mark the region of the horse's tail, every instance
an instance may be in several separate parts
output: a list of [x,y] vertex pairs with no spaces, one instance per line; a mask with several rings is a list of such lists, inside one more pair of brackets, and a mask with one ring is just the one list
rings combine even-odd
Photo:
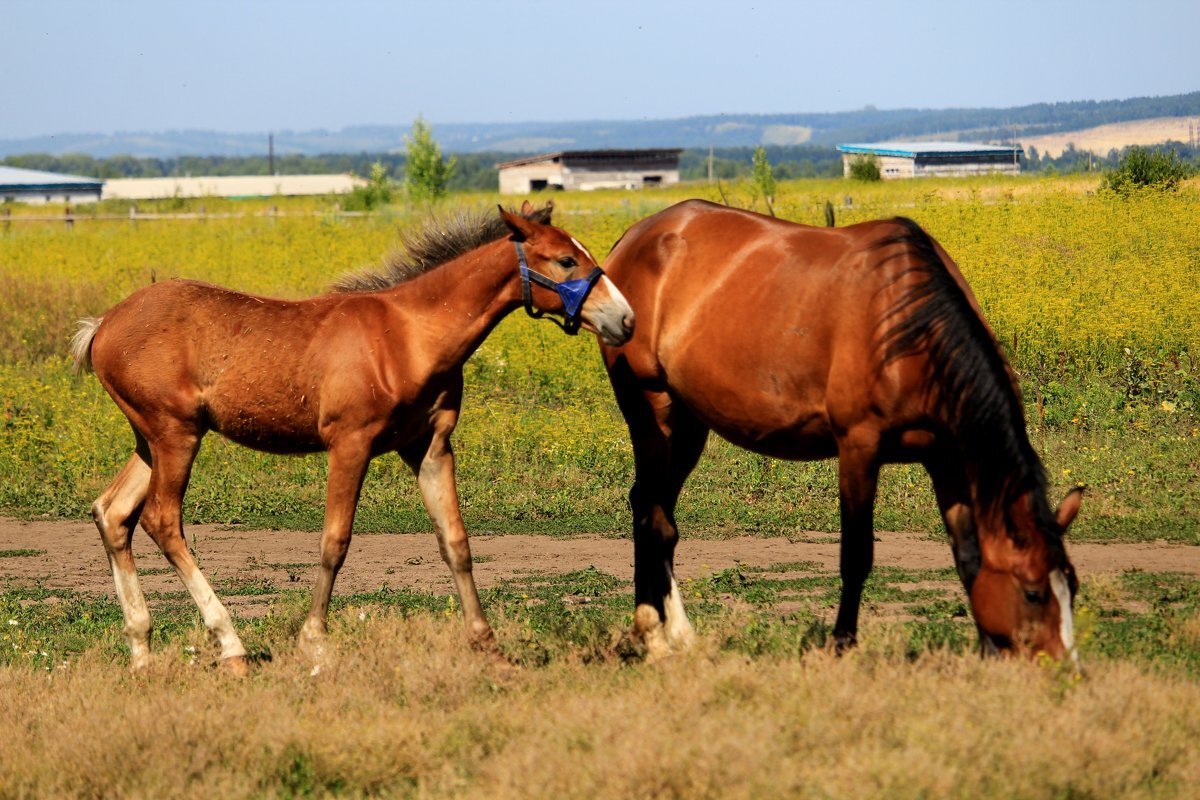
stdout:
[[76,373],[91,372],[93,368],[91,357],[91,346],[94,338],[102,322],[102,317],[87,317],[77,321],[77,330],[70,343],[69,351],[74,361],[74,368]]

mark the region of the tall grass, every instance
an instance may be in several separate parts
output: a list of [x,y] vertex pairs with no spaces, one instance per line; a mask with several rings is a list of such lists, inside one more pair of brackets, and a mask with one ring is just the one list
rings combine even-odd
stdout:
[[[317,675],[293,653],[281,652],[246,681],[232,680],[184,657],[159,655],[148,673],[132,677],[106,655],[92,650],[58,670],[0,669],[0,714],[11,732],[0,751],[0,794],[16,797],[109,796],[236,797],[379,796],[406,797],[826,797],[835,798],[1190,797],[1200,776],[1200,687],[1192,680],[1125,663],[1099,662],[1080,683],[1048,667],[930,651],[911,659],[890,628],[872,627],[857,654],[839,659],[818,648],[800,657],[763,654],[751,660],[718,645],[738,624],[708,632],[693,652],[653,667],[561,658],[542,668],[499,672],[463,647],[458,624],[439,615],[396,616],[349,608],[334,616],[337,663]],[[521,635],[504,619],[497,628],[503,640]]]
[[[911,216],[930,230],[957,259],[1021,376],[1033,441],[1047,461],[1056,493],[1083,480],[1091,489],[1077,535],[1095,538],[1167,538],[1200,543],[1197,437],[1200,430],[1200,297],[1200,188],[1192,181],[1175,194],[1101,195],[1075,180],[974,180],[859,183],[809,181],[781,184],[775,212],[798,221],[822,225],[826,199],[836,202],[839,225],[895,213]],[[11,223],[0,231],[0,393],[0,513],[80,516],[126,456],[132,440],[122,419],[92,378],[71,379],[63,353],[75,316],[97,313],[152,277],[188,276],[265,294],[297,297],[321,291],[337,274],[377,262],[396,243],[398,229],[420,224],[424,213],[396,208],[368,218],[247,216],[243,218],[145,222]],[[468,364],[465,412],[455,439],[468,524],[493,529],[626,530],[625,498],[632,469],[628,441],[593,344],[516,314],[501,324]],[[836,474],[829,464],[787,464],[749,454],[714,440],[684,496],[679,515],[685,526],[715,531],[731,527],[777,533],[801,528],[836,529]],[[289,460],[250,453],[209,437],[195,473],[187,513],[194,519],[317,527],[324,481],[323,457]],[[602,258],[629,224],[692,193],[718,199],[717,188],[691,186],[636,194],[608,192],[556,196],[556,219]],[[372,467],[359,522],[365,530],[426,526],[411,478],[393,457]],[[916,468],[887,469],[879,507],[879,525],[936,531],[939,526],[927,480]],[[750,191],[735,185],[720,189],[731,203],[752,204]],[[483,208],[495,203],[495,196],[467,195],[454,201]],[[253,215],[263,206],[239,205]]]

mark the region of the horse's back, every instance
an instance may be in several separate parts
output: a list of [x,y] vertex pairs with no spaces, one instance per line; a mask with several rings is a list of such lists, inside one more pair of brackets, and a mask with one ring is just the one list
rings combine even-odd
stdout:
[[635,337],[622,351],[635,374],[644,380],[666,377],[672,396],[683,401],[709,426],[733,441],[756,450],[799,457],[830,456],[836,428],[851,424],[875,403],[876,340],[893,293],[888,271],[880,269],[880,255],[872,244],[899,230],[893,222],[876,222],[836,229],[806,226],[700,201],[687,201],[644,220],[626,234],[604,265],[632,304],[639,323]]

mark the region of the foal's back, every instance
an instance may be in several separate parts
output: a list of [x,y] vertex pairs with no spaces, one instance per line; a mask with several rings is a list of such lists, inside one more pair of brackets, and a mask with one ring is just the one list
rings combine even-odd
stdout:
[[262,449],[294,452],[323,448],[319,432],[322,411],[327,414],[338,393],[360,393],[362,386],[346,386],[347,381],[370,383],[373,371],[357,363],[362,357],[361,335],[364,328],[386,317],[386,309],[367,294],[334,294],[298,301],[259,297],[196,281],[172,280],[143,287],[107,312],[91,346],[91,361],[97,375],[116,402],[152,436],[155,427],[175,425],[200,433],[212,428],[234,440]]

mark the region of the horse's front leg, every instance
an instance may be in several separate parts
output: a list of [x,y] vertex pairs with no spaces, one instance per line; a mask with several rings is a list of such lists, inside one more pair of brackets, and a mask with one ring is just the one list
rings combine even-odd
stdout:
[[434,525],[441,554],[452,573],[463,614],[469,640],[476,649],[496,655],[499,651],[495,635],[484,613],[473,577],[472,557],[466,530],[461,515],[455,480],[455,463],[450,437],[457,420],[457,409],[438,411],[432,432],[421,440],[401,450],[400,455],[415,473],[427,511]]
[[834,629],[835,644],[839,653],[856,644],[859,612],[863,587],[872,568],[874,543],[873,511],[877,487],[879,469],[877,449],[878,437],[873,431],[851,431],[849,435],[839,441],[839,485],[841,521],[840,574],[842,582],[840,602]]
[[629,426],[635,459],[635,482],[629,495],[633,518],[635,608],[633,634],[645,644],[647,660],[655,660],[690,646],[696,636],[686,615],[674,569],[674,555],[679,536],[674,517],[676,504],[685,481],[703,452],[709,430],[681,403],[673,401],[666,393],[641,390],[618,364],[610,373],[620,406]]
[[327,644],[327,615],[334,582],[347,554],[352,532],[353,520],[370,457],[370,439],[365,434],[340,440],[330,447],[329,452],[327,501],[321,543],[320,563],[310,611],[300,631],[299,648],[318,668],[325,661]]

